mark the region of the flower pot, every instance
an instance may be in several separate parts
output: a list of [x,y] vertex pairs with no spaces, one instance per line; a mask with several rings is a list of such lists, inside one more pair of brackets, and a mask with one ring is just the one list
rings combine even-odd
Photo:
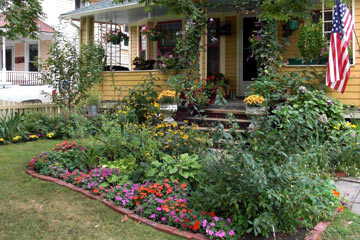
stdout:
[[250,118],[251,122],[251,123],[248,128],[248,130],[252,132],[259,129],[260,127],[259,123],[259,119],[261,116],[265,116],[267,114],[265,106],[257,107],[250,106],[246,105],[246,110],[245,114]]
[[88,105],[87,107],[87,111],[89,115],[97,115],[98,113],[98,106],[96,105]]
[[178,109],[178,108],[177,104],[160,104],[160,111],[164,117],[163,123],[164,122],[173,123],[175,121],[172,117],[173,113],[175,113]]
[[114,45],[119,45],[121,41],[120,42],[120,38],[117,38],[113,40],[112,43]]
[[293,31],[298,29],[298,22],[297,20],[293,20],[288,22],[287,23],[287,30]]

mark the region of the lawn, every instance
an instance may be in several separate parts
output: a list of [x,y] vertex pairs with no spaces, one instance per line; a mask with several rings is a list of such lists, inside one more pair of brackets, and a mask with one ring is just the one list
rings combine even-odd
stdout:
[[165,234],[145,225],[136,223],[132,220],[122,221],[122,216],[97,201],[91,200],[81,194],[49,182],[42,181],[29,176],[25,172],[25,168],[31,158],[42,152],[50,150],[58,141],[40,141],[14,145],[0,146],[0,239],[104,239],[108,240],[113,239],[181,239],[176,237]]
[[327,228],[322,238],[322,240],[356,240],[360,239],[360,217],[352,213],[348,210],[346,209],[340,214],[336,217],[334,222]]

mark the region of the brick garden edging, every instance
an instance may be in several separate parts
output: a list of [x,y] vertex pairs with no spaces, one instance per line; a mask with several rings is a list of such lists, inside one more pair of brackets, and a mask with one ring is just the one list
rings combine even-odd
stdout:
[[327,227],[331,222],[321,222],[317,224],[312,231],[308,234],[304,240],[319,240],[321,235],[323,234]]
[[[183,237],[187,239],[202,240],[210,240],[205,236],[199,233],[195,234],[190,232],[185,231],[181,231],[177,228],[155,222],[148,219],[140,216],[134,213],[134,211],[121,207],[117,205],[110,201],[108,201],[100,196],[95,196],[90,192],[86,190],[79,188],[72,184],[66,182],[59,179],[39,174],[34,171],[30,169],[26,169],[26,173],[36,178],[46,181],[54,182],[59,185],[64,186],[72,190],[79,192],[88,197],[94,200],[98,200],[113,210],[123,215],[127,216],[134,221],[143,223],[156,229],[165,232],[169,234],[178,236]],[[330,222],[319,222],[314,228],[305,238],[304,240],[319,240],[321,236],[326,229]]]
[[39,174],[34,171],[30,169],[26,169],[26,173],[36,178],[46,181],[53,182],[59,185],[64,186],[72,190],[79,192],[88,197],[94,200],[98,200],[113,210],[123,215],[127,216],[134,221],[143,223],[156,229],[157,230],[168,233],[169,234],[178,236],[183,237],[187,239],[200,240],[210,240],[205,236],[198,233],[197,234],[185,231],[180,231],[179,229],[152,221],[146,218],[140,216],[134,213],[134,211],[123,208],[117,205],[110,201],[108,201],[100,196],[95,196],[90,192],[86,190],[79,188],[72,184],[66,182],[59,179]]

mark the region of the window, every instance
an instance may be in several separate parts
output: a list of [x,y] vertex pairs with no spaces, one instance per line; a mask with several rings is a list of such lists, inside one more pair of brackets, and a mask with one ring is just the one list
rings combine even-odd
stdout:
[[29,44],[29,54],[28,69],[29,71],[36,72],[38,71],[37,60],[38,62],[38,45],[37,43],[35,44]]
[[142,29],[146,28],[144,27],[146,26],[140,26],[139,29],[139,56],[144,59],[146,59],[146,55],[147,41],[146,36],[141,33]]
[[[320,21],[324,22],[323,23],[323,31],[324,35],[328,40],[329,44],[330,42],[332,27],[333,13],[334,3],[326,3],[326,1],[322,0],[314,0],[315,7],[314,8],[313,21],[316,23]],[[348,46],[349,50],[350,62],[352,65],[353,61],[352,56],[354,56],[353,47],[353,35]],[[350,10],[351,13],[354,21],[355,21],[355,15],[353,14],[353,10],[352,1],[348,1],[347,5]]]
[[176,45],[177,41],[177,33],[181,31],[182,29],[182,23],[181,19],[176,21],[166,22],[160,22],[158,23],[161,28],[165,30],[166,37],[158,41],[158,50],[159,50],[161,54],[170,53],[172,52]]
[[208,76],[214,73],[218,73],[220,70],[220,36],[219,32],[220,24],[220,20],[218,19],[210,19],[208,23],[207,36],[207,74]]
[[81,0],[75,0],[75,9],[77,9],[81,7]]

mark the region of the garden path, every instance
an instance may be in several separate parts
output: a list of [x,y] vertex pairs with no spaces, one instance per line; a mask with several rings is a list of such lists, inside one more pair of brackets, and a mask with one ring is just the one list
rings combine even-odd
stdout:
[[356,178],[346,177],[344,177],[339,179],[335,184],[339,190],[342,196],[347,200],[348,206],[353,213],[359,215],[360,215],[360,179]]

